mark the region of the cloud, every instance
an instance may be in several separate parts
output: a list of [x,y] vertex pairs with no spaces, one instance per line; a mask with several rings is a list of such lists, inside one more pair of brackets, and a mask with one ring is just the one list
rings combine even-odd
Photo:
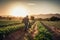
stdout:
[[27,3],[28,5],[32,5],[32,6],[37,4],[33,3]]

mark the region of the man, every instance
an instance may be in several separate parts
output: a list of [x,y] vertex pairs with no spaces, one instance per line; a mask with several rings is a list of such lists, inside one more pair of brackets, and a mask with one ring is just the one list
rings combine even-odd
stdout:
[[25,25],[25,31],[27,31],[29,24],[29,19],[27,15],[23,20],[23,22]]

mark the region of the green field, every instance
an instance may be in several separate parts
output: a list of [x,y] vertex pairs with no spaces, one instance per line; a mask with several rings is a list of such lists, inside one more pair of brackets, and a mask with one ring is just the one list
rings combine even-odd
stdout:
[[[24,27],[25,26],[23,22],[22,24],[22,20],[17,21],[11,20],[0,20],[0,38],[4,38],[2,37],[8,35],[13,32],[14,32],[19,29]],[[30,24],[32,24],[32,22],[34,21],[30,20]]]
[[39,32],[37,36],[36,35],[35,40],[52,40],[52,34],[39,22],[41,21],[38,21],[37,24]]
[[[9,35],[10,33],[14,32],[19,29],[24,27],[25,26],[23,22],[22,24],[22,21],[4,21],[0,20],[0,39],[1,39],[5,36]],[[49,29],[45,28],[45,25],[44,27],[42,23],[41,25],[41,21],[36,21],[38,22],[36,23],[38,28],[39,33],[37,33],[39,34],[35,36],[34,40],[52,40],[52,33],[47,30]],[[42,21],[44,23],[50,26],[54,26],[55,27],[60,28],[60,21]],[[33,22],[31,19],[30,21],[31,27],[33,23]]]
[[41,21],[44,23],[50,26],[53,26],[59,29],[60,29],[60,21]]
[[4,20],[0,20],[0,39],[2,39],[4,35],[5,36],[6,36],[11,33],[25,26],[24,25],[22,22],[23,21],[14,21]]
[[13,25],[17,24],[21,24],[22,23],[21,19],[20,21],[15,21],[3,20],[4,21],[0,20],[0,27],[4,27]]

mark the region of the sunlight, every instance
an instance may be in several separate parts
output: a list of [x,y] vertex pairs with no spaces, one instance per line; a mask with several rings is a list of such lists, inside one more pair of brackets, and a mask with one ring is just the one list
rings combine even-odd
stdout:
[[24,17],[27,15],[28,15],[28,13],[27,9],[26,9],[23,7],[18,6],[13,8],[12,7],[11,14],[13,16]]

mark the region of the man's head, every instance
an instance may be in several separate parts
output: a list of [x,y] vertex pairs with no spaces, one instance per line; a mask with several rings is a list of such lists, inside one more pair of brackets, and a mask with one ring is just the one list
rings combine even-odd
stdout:
[[28,14],[26,17],[28,18]]

